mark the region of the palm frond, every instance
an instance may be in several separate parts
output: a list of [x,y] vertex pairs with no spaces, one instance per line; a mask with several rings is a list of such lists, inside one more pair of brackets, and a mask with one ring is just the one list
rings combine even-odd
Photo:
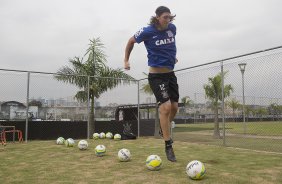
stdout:
[[76,99],[80,102],[87,102],[88,96],[87,91],[78,91],[74,97],[76,98],[74,99]]
[[[225,85],[224,86],[224,95],[222,98],[222,78],[221,73],[220,73],[216,75],[216,76],[208,78],[208,84],[205,84],[204,87],[205,93],[208,99],[212,100],[213,101],[221,100],[222,102],[223,98],[225,98],[229,96],[230,96],[231,92],[233,92],[233,88],[231,84]],[[226,71],[223,73],[223,77],[225,77],[227,73],[227,71]]]
[[[116,87],[121,84],[128,85],[126,84],[131,84],[134,78],[129,75],[125,73],[120,69],[113,69],[107,66],[106,65],[106,56],[103,51],[104,45],[99,38],[95,39],[90,40],[89,48],[88,48],[84,56],[86,56],[86,61],[83,61],[83,58],[75,57],[69,60],[71,66],[65,66],[59,69],[55,77],[57,80],[73,84],[84,90],[80,91],[76,94],[76,98],[82,100],[82,101],[86,99],[85,94],[87,94],[87,90],[89,90],[90,97],[94,97],[99,98],[100,95],[108,90]],[[88,76],[90,76],[89,87],[88,86]]]

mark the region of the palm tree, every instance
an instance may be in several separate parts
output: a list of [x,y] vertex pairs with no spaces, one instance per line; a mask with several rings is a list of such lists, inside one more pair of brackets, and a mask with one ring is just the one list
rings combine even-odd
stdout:
[[[216,138],[220,138],[219,126],[218,117],[219,105],[219,101],[223,101],[223,99],[231,95],[230,94],[232,91],[233,93],[233,88],[230,84],[224,86],[224,97],[222,97],[222,82],[221,73],[220,73],[216,75],[216,76],[208,78],[208,82],[210,83],[204,85],[204,87],[205,93],[208,99],[210,99],[214,108],[213,108],[215,112],[214,128],[214,132],[213,136]],[[225,72],[224,71],[223,76],[224,78],[227,72]]]
[[[146,84],[142,84],[141,91],[142,91],[146,94],[153,95],[153,92],[151,88],[150,87],[149,83],[144,83]],[[150,109],[147,109],[147,117],[149,120],[149,117]],[[144,72],[142,73],[148,77],[148,74]]]
[[260,120],[261,122],[262,120],[264,115],[267,115],[268,113],[267,109],[263,107],[259,107],[256,111],[256,113],[258,116]]
[[268,108],[269,114],[272,115],[273,119],[274,122],[276,116],[277,119],[279,116],[280,113],[281,115],[281,106],[275,103],[272,103]]
[[232,108],[233,120],[235,123],[235,111],[242,105],[238,102],[240,101],[238,101],[234,98],[232,98],[232,100],[227,102],[227,105],[231,108]]
[[246,105],[245,108],[245,115],[247,119],[246,118],[247,122],[250,115],[254,115],[255,113],[253,107],[250,105]]
[[[134,78],[129,75],[125,73],[120,69],[113,69],[105,65],[107,63],[106,56],[103,50],[104,49],[104,45],[99,38],[95,38],[90,41],[89,46],[84,56],[87,58],[84,62],[84,58],[75,57],[69,61],[72,66],[73,67],[65,66],[59,69],[55,78],[60,81],[73,84],[79,87],[81,90],[76,93],[75,98],[79,101],[84,102],[88,102],[88,91],[89,93],[90,103],[89,126],[89,136],[95,131],[94,110],[94,98],[99,98],[101,94],[105,92],[109,89],[111,89],[117,86],[122,83],[125,84],[129,84]],[[89,78],[89,88],[88,85],[88,76]]]
[[180,102],[181,100],[181,103],[183,103],[182,113],[186,114],[185,113],[185,108],[190,105],[191,105],[192,101],[193,102],[190,98],[189,96],[184,96],[186,97],[181,98]]
[[[149,84],[150,83],[144,83],[146,84],[142,84],[142,86],[141,90],[145,93],[151,95],[153,95],[153,92]],[[148,74],[144,72],[142,73],[148,77]]]

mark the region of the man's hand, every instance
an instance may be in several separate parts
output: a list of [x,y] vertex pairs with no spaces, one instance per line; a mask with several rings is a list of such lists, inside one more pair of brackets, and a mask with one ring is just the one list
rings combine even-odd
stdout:
[[129,61],[124,61],[124,69],[126,70],[130,70],[130,65]]

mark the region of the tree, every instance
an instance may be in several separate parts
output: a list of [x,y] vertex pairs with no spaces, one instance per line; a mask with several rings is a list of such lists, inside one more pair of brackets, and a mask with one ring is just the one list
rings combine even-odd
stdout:
[[248,105],[246,105],[244,109],[245,109],[245,115],[247,119],[248,122],[249,116],[254,114],[254,108],[253,110],[252,106]]
[[[223,99],[231,95],[230,94],[232,91],[233,93],[233,87],[230,85],[232,84],[224,85],[224,95],[222,98],[222,82],[221,73],[220,73],[216,75],[216,76],[208,78],[208,84],[205,84],[204,87],[205,93],[208,99],[210,99],[212,103],[211,103],[213,107],[215,113],[214,128],[214,132],[213,136],[216,138],[220,138],[219,124],[218,120],[219,102],[219,101],[223,101]],[[228,72],[224,72],[223,75],[223,79],[227,73]]]
[[[89,126],[89,135],[92,135],[95,129],[94,112],[94,98],[99,98],[101,94],[105,92],[109,89],[112,89],[122,83],[125,84],[129,84],[134,78],[129,75],[125,73],[120,69],[112,69],[106,65],[106,56],[103,50],[104,49],[104,45],[99,38],[94,39],[90,40],[89,46],[84,56],[87,58],[84,62],[84,58],[75,57],[69,60],[71,67],[65,66],[59,69],[55,78],[60,81],[73,84],[79,87],[81,90],[76,93],[75,98],[79,101],[83,102],[87,102],[88,98],[88,91],[89,93],[90,103]],[[89,89],[88,86],[88,75],[90,79],[89,82]]]
[[260,108],[256,109],[256,113],[258,116],[260,120],[261,122],[262,120],[264,115],[267,115],[268,113],[267,109],[263,107],[258,107]]
[[235,111],[242,105],[238,102],[240,101],[238,101],[234,98],[232,98],[232,100],[227,102],[227,105],[231,108],[232,108],[233,120],[235,123]]
[[275,103],[272,103],[268,108],[269,114],[273,116],[273,120],[275,120],[275,116],[277,119],[281,113],[282,108],[281,107],[281,106]]
[[[142,91],[146,94],[153,95],[153,92],[149,84],[150,83],[144,83],[143,85],[142,83],[141,91]],[[147,109],[147,110],[148,120],[149,118],[149,111],[151,110]],[[148,74],[144,72],[143,73],[144,75],[148,77]]]
[[181,98],[180,102],[181,100],[181,103],[183,103],[182,113],[186,114],[185,113],[185,108],[190,105],[191,105],[193,101],[191,100],[189,96],[184,96],[186,97]]
[[[142,91],[147,94],[152,95],[153,95],[153,92],[149,84],[150,83],[144,83],[146,84],[142,84],[142,86],[141,91]],[[142,73],[148,77],[148,74],[144,72]]]

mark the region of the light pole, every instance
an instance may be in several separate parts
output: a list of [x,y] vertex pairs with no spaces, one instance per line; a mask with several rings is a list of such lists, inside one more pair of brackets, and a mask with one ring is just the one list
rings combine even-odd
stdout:
[[246,66],[246,63],[240,63],[239,65],[238,63],[241,72],[242,74],[242,85],[243,101],[243,118],[244,130],[244,134],[246,134],[246,129],[245,114],[245,101],[244,86],[244,74]]

